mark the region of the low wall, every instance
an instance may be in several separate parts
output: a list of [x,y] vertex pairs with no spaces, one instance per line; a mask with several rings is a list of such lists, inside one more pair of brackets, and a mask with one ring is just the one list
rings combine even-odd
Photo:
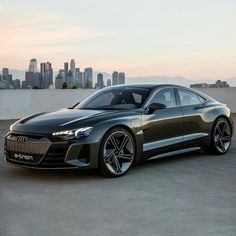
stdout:
[[[69,107],[76,103],[81,101],[96,91],[97,90],[91,89],[79,89],[77,90],[0,90],[0,120],[14,119],[18,119],[26,116],[44,111],[48,111],[65,107]],[[236,113],[236,88],[210,88],[206,89],[200,89],[198,90],[214,98],[219,101],[227,104],[230,106],[233,113]]]
[[44,111],[48,111],[57,109],[65,107],[69,107],[76,103],[81,101],[96,91],[95,89],[77,89],[75,90],[0,90],[0,120],[14,119],[18,119],[26,116]]
[[236,87],[231,87],[233,88],[214,88],[200,89],[196,89],[199,91],[206,94],[211,97],[223,103],[228,105],[233,113],[236,113]]

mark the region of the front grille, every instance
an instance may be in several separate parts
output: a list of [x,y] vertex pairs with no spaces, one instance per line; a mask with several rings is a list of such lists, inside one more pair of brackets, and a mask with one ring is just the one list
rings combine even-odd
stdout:
[[24,154],[30,154],[41,155],[45,155],[50,146],[50,142],[43,141],[37,140],[37,141],[29,139],[29,140],[25,142],[21,142],[17,141],[16,137],[11,135],[6,138],[6,144],[5,142],[6,148],[6,150],[12,152]]
[[66,162],[65,160],[69,147],[74,143],[68,142],[50,142],[46,137],[38,136],[27,135],[15,134],[9,134],[5,139],[5,153],[7,161],[13,164],[19,164],[30,167],[45,168],[76,168],[78,163],[81,165],[83,164],[85,165],[89,163],[90,150],[89,145],[82,145],[72,156],[72,160],[78,160],[79,162],[75,164]]

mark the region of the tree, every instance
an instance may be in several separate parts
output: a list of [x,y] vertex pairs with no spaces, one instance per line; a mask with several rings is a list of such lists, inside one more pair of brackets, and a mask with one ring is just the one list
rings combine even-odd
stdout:
[[62,86],[62,89],[67,89],[67,87],[68,87],[66,82],[64,82]]

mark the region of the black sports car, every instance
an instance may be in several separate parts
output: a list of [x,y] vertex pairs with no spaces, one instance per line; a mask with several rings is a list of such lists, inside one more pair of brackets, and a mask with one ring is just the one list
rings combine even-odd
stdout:
[[103,175],[115,177],[125,174],[135,162],[162,154],[182,150],[186,151],[203,148],[207,151],[216,154],[224,154],[229,150],[233,131],[233,123],[230,110],[227,106],[202,93],[184,87],[173,85],[143,84],[132,84],[109,87],[100,90],[82,102],[70,108],[36,114],[22,119],[13,124],[5,138],[5,151],[6,161],[11,164],[24,167],[39,168],[81,168],[85,169],[98,168]]

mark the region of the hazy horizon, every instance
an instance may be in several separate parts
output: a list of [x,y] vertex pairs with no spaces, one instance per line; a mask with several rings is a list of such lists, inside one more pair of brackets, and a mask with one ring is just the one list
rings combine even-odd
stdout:
[[73,58],[81,68],[91,66],[97,71],[105,71],[110,73],[114,70],[124,71],[128,77],[160,75],[172,77],[179,76],[194,80],[215,80],[236,77],[236,26],[233,22],[236,22],[236,2],[232,0],[221,0],[211,1],[201,0],[197,1],[189,0],[170,1],[160,0],[150,0],[146,2],[139,0],[134,1],[128,0],[111,1],[107,0],[67,1],[58,0],[50,1],[43,0],[34,2],[27,0],[18,1],[14,0],[0,1],[0,35],[1,39],[0,48],[0,68],[7,67],[22,70],[27,69],[30,58],[37,58],[38,62],[45,61],[51,61],[55,71],[63,67],[63,63]]

